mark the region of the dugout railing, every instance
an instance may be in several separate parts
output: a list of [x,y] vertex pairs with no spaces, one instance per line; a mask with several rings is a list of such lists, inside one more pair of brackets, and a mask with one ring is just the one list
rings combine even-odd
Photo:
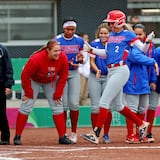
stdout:
[[27,58],[11,58],[13,69],[13,75],[15,82],[15,84],[12,88],[12,99],[16,99],[16,93],[20,93],[22,89],[21,84],[21,74],[23,67],[27,61],[29,59]]

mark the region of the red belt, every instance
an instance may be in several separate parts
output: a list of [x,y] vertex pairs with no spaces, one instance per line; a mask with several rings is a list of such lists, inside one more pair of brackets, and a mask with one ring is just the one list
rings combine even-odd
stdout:
[[110,68],[122,66],[127,64],[124,62],[121,63],[113,64],[108,64],[107,67]]

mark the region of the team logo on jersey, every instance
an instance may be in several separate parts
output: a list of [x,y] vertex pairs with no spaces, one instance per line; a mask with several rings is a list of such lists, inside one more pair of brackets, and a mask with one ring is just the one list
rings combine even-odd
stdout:
[[48,67],[48,70],[47,77],[53,78],[55,74],[55,67]]
[[126,38],[124,36],[110,36],[107,43],[120,43]]
[[66,53],[67,54],[69,54],[78,53],[80,49],[80,46],[78,45],[68,45],[70,46],[65,45],[61,45],[61,47],[62,51]]

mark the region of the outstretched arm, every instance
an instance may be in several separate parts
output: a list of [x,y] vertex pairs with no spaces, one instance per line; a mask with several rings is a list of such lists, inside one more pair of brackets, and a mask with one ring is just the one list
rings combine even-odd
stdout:
[[106,54],[106,53],[105,49],[99,49],[89,46],[91,45],[87,42],[85,42],[85,46],[84,50],[90,53],[91,52],[94,54],[101,56],[105,56]]
[[134,45],[139,48],[139,49],[145,53],[148,51],[150,44],[149,44],[153,39],[155,36],[154,32],[153,31],[147,36],[146,43],[142,43],[138,38],[133,44]]

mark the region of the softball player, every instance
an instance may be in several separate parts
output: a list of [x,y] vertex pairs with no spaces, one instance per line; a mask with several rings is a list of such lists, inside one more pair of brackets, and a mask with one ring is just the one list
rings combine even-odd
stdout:
[[121,11],[117,10],[113,10],[108,13],[107,19],[104,20],[104,22],[108,22],[109,26],[111,27],[112,31],[110,34],[109,39],[106,46],[106,49],[98,49],[91,47],[88,43],[88,51],[92,52],[99,55],[103,55],[107,54],[107,64],[108,70],[107,83],[104,90],[99,103],[100,109],[99,108],[99,113],[97,119],[96,126],[92,132],[87,134],[82,134],[81,137],[93,143],[99,144],[99,137],[101,130],[103,124],[108,116],[108,113],[112,102],[115,110],[116,110],[126,117],[133,121],[139,128],[140,140],[142,140],[146,135],[146,134],[149,124],[148,122],[145,122],[140,119],[134,114],[131,111],[128,107],[123,105],[122,103],[123,87],[127,81],[129,77],[129,69],[125,62],[127,58],[129,52],[134,45],[138,47],[141,50],[145,52],[147,51],[149,46],[148,42],[153,38],[153,32],[148,36],[147,43],[143,44],[136,36],[132,31],[128,31],[123,28],[125,24],[126,18],[125,14]]
[[63,96],[63,105],[66,115],[66,120],[67,118],[67,111],[69,106],[70,111],[71,129],[71,134],[69,138],[75,143],[77,143],[77,132],[76,134],[78,120],[79,114],[79,107],[80,87],[80,75],[78,71],[78,65],[79,63],[83,63],[83,54],[82,52],[84,44],[84,40],[82,38],[75,34],[77,26],[77,22],[71,17],[70,17],[66,19],[65,18],[62,24],[63,28],[63,33],[57,36],[56,35],[56,39],[60,44],[61,48],[66,54],[68,58],[69,68],[69,73]]
[[[129,55],[127,60],[127,64],[130,70],[130,76],[123,90],[125,94],[124,95],[126,104],[131,110],[134,113],[142,120],[144,120],[145,116],[146,108],[148,104],[148,100],[150,92],[150,82],[152,85],[156,83],[157,77],[154,70],[154,65],[157,65],[156,61],[152,58],[151,58],[154,52],[154,46],[153,42],[150,42],[150,46],[149,49],[145,54],[135,47],[133,47],[133,48],[130,55]],[[139,138],[139,132],[135,134],[134,135],[133,128],[134,124],[133,123],[130,119],[126,118],[127,129],[128,133],[125,140],[126,143],[140,143]],[[145,28],[143,24],[137,24],[133,26],[133,29],[139,39],[145,44],[146,36]],[[148,139],[145,137],[142,142],[148,142]]]
[[[152,83],[151,85],[150,83],[151,88],[151,92],[149,96],[149,104],[146,115],[146,119],[150,124],[149,128],[148,129],[147,136],[146,136],[148,140],[148,142],[152,143],[153,141],[154,143],[155,139],[153,136],[152,131],[153,121],[154,123],[155,112],[158,105],[160,93],[160,77],[158,74],[157,79],[156,85]],[[157,47],[155,50],[154,57],[159,66],[159,71],[160,69],[160,47]]]
[[[93,57],[90,57],[90,63],[91,69],[89,77],[89,92],[91,103],[91,117],[92,127],[93,129],[96,125],[97,118],[99,110],[99,101],[104,89],[106,84],[107,74],[108,73],[107,66],[107,62],[106,55],[102,56],[95,55],[97,56]],[[109,27],[106,23],[101,23],[103,24],[100,24],[96,32],[96,36],[95,34],[96,39],[95,40],[91,42],[91,46],[97,48],[104,49],[109,37],[110,28]],[[110,111],[108,117],[106,120],[104,124],[104,128],[103,141],[105,143],[110,143],[109,135],[108,134],[112,118],[112,114]]]
[[70,144],[74,143],[66,136],[66,126],[64,117],[65,117],[61,99],[63,92],[64,86],[65,86],[68,74],[68,63],[66,55],[60,51],[60,45],[54,40],[52,40],[47,43],[47,46],[46,46],[41,49],[37,51],[30,57],[23,70],[21,76],[23,92],[22,95],[22,102],[18,113],[16,125],[16,133],[14,139],[14,144],[16,145],[20,145],[22,144],[21,139],[21,135],[27,121],[29,113],[32,111],[34,104],[39,92],[41,85],[47,98],[50,106],[52,110],[53,118],[53,120],[57,129],[59,137],[59,144]]

